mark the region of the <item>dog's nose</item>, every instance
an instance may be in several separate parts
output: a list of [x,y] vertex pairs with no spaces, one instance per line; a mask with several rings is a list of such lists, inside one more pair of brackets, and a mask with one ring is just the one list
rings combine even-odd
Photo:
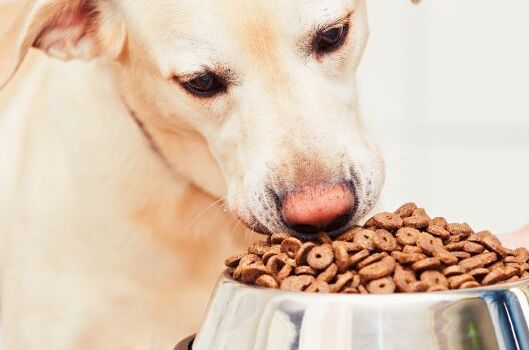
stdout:
[[336,184],[326,183],[314,184],[316,185],[305,186],[300,190],[288,194],[281,199],[281,213],[287,225],[301,234],[312,234],[324,231],[329,232],[340,229],[347,225],[350,219],[354,208],[355,200],[352,188],[349,184],[342,183]]

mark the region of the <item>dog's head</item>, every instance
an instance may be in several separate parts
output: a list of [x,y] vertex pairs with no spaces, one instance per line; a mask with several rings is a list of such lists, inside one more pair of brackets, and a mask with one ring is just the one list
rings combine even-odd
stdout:
[[[155,0],[149,1],[123,0],[30,1],[24,16],[20,17],[0,50],[0,87],[13,74],[28,48],[35,46],[60,59],[105,57],[112,62],[123,88],[124,97],[169,163],[181,168],[182,164],[171,156],[171,138],[176,140],[184,133],[194,133],[204,140],[223,175],[228,205],[240,219],[252,228],[265,233],[283,231],[307,237],[324,230],[333,235],[343,232],[368,212],[376,202],[383,182],[383,162],[376,149],[363,132],[359,119],[356,95],[355,72],[364,49],[368,34],[364,0]],[[211,188],[207,174],[191,174],[193,181],[205,188]],[[220,196],[224,190],[211,190]]]

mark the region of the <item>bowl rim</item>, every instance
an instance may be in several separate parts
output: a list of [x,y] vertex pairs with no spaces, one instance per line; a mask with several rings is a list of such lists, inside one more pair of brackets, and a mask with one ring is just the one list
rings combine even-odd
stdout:
[[443,291],[429,292],[396,293],[382,294],[361,294],[339,293],[313,293],[301,291],[287,291],[276,288],[270,288],[252,285],[241,282],[232,278],[229,273],[230,269],[226,268],[222,273],[222,278],[223,278],[231,283],[243,288],[253,290],[260,292],[272,293],[278,295],[294,294],[299,296],[301,295],[313,297],[327,297],[332,296],[333,298],[338,297],[351,299],[354,298],[384,298],[391,297],[391,299],[402,298],[414,298],[433,295],[438,296],[469,296],[470,294],[506,291],[514,288],[529,287],[529,277],[518,280],[513,282],[465,289],[459,289]]

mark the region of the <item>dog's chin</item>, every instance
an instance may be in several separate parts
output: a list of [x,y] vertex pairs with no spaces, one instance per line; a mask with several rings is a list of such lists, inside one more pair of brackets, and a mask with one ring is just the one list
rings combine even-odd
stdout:
[[256,218],[252,216],[247,218],[239,215],[236,215],[238,220],[246,226],[250,230],[260,234],[266,235],[270,235],[274,233],[275,232],[264,225]]

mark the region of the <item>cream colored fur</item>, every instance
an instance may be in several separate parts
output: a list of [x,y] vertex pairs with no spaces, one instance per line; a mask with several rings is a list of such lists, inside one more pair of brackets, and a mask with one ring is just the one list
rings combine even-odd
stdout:
[[[118,349],[122,350],[169,349],[183,337],[196,331],[225,256],[236,252],[254,238],[235,217],[254,227],[257,221],[270,231],[284,230],[268,197],[258,201],[267,186],[277,191],[294,190],[308,181],[352,180],[351,167],[356,167],[358,208],[355,220],[360,220],[377,200],[383,177],[382,161],[359,124],[354,76],[367,36],[364,2],[360,0],[244,1],[230,0],[116,1],[97,1],[101,14],[95,32],[78,40],[84,29],[77,27],[39,37],[39,32],[61,11],[64,1],[29,1],[23,9],[0,8],[0,23],[11,21],[15,12],[22,14],[0,42],[0,85],[10,80],[0,95],[0,234],[2,331],[5,349]],[[241,83],[224,96],[208,102],[191,97],[171,80],[171,74],[194,71],[204,64],[221,61],[237,73]],[[349,12],[353,14],[348,42],[344,49],[322,59],[296,56],[301,35],[314,26]],[[25,53],[34,44],[42,50]],[[96,59],[86,62],[75,58]]]

